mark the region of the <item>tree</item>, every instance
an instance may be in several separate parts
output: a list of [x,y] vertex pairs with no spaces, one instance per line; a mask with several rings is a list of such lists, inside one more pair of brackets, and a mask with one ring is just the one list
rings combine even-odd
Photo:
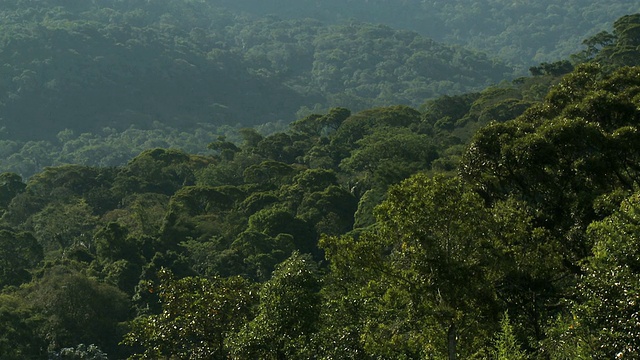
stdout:
[[535,211],[524,202],[511,198],[494,204],[489,208],[492,216],[492,229],[497,239],[492,250],[496,256],[496,261],[491,267],[495,277],[493,286],[499,304],[503,312],[508,312],[513,333],[519,340],[523,350],[534,353],[541,352],[540,344],[546,337],[545,329],[552,320],[564,314],[566,302],[576,282],[575,277],[566,270],[561,253],[562,240],[536,222]]
[[608,46],[603,47],[595,59],[617,67],[626,66],[638,66],[640,63],[637,58],[638,54],[637,46],[640,44],[640,14],[633,14],[623,16],[615,21],[613,25],[614,30],[613,35],[614,41],[608,41]]
[[482,339],[483,327],[481,318],[492,317],[493,298],[490,249],[493,241],[491,217],[479,196],[465,187],[459,179],[432,178],[420,173],[389,189],[388,197],[376,210],[377,225],[375,230],[365,231],[357,238],[323,238],[322,247],[333,264],[361,284],[360,295],[369,303],[362,336],[365,349],[376,356],[396,358],[410,358],[432,356],[446,356],[450,359],[470,355],[471,344]]
[[607,75],[598,64],[586,64],[578,67],[550,92],[544,102],[531,108],[518,118],[504,123],[493,123],[477,132],[463,158],[461,169],[464,178],[469,182],[490,202],[511,197],[524,201],[537,212],[535,221],[553,232],[553,236],[564,237],[562,255],[570,271],[577,272],[577,263],[589,253],[590,247],[583,235],[588,224],[604,214],[597,214],[594,205],[596,199],[621,189],[632,192],[640,178],[637,163],[638,154],[637,141],[639,112],[634,97],[640,86],[640,77],[633,68],[623,68]]
[[183,186],[195,184],[195,171],[205,167],[212,161],[203,157],[188,154],[182,151],[171,149],[161,149],[157,148],[144,151],[133,159],[118,173],[113,185],[114,192],[122,196],[137,192],[152,192],[167,195],[171,195]]
[[182,359],[229,359],[229,351],[226,339],[236,332],[250,319],[252,307],[256,301],[254,285],[248,281],[238,277],[208,279],[199,277],[188,277],[181,279],[174,279],[169,271],[165,269],[160,272],[160,284],[147,290],[159,293],[162,310],[160,314],[155,315],[141,316],[132,321],[130,332],[124,336],[123,344],[140,349],[129,359],[156,359],[164,357]]
[[234,199],[217,188],[208,186],[183,186],[172,196],[168,207],[168,211],[163,222],[161,230],[161,239],[170,247],[175,244],[175,239],[197,238],[195,239],[207,238],[223,231],[222,226],[225,225],[225,215],[230,210],[234,203]]
[[328,187],[323,191],[314,192],[309,194],[304,197],[297,210],[297,216],[310,224],[314,224],[317,233],[322,234],[337,235],[345,233],[349,231],[353,228],[354,218],[354,214],[357,208],[356,199],[351,193],[337,186],[333,185]]
[[94,236],[94,240],[96,249],[96,255],[102,260],[106,262],[112,262],[123,259],[134,262],[140,262],[139,247],[135,240],[128,236],[128,229],[118,223],[112,222],[97,231]]
[[[546,324],[554,322],[559,316],[570,317],[570,300],[580,295],[574,290],[584,271],[581,264],[591,255],[593,241],[585,233],[591,222],[601,220],[611,213],[625,196],[637,188],[640,178],[637,164],[639,151],[637,144],[639,114],[636,96],[640,85],[637,68],[621,68],[609,74],[598,64],[583,64],[562,79],[559,85],[549,92],[543,103],[533,106],[516,119],[502,123],[493,123],[478,131],[464,156],[461,169],[462,175],[490,206],[508,217],[520,208],[531,227],[530,236],[514,236],[510,246],[516,266],[511,266],[498,289],[498,294],[505,303],[515,324],[514,329],[522,339],[536,339],[524,345],[526,350],[541,348],[534,342],[541,342],[547,337]],[[506,204],[506,211],[498,210]]]
[[78,346],[74,347],[65,348],[54,354],[50,359],[53,360],[108,360],[107,354],[101,351],[98,347],[93,344],[88,345],[80,344]]
[[259,133],[255,129],[251,128],[241,128],[238,132],[241,136],[243,140],[242,148],[249,150],[256,148],[260,142],[264,139],[264,136]]
[[93,213],[92,208],[81,198],[75,199],[68,203],[52,203],[46,206],[43,210],[32,216],[31,220],[33,225],[33,229],[35,234],[46,251],[58,250],[63,252],[73,245],[81,245],[86,247],[90,247],[92,242],[90,235],[97,224],[98,218]]
[[6,209],[13,198],[18,194],[24,191],[27,185],[23,183],[22,178],[18,175],[14,173],[2,173],[0,176],[0,209]]
[[511,324],[507,313],[505,313],[501,322],[501,330],[495,341],[495,360],[525,360],[527,357],[522,351],[514,334],[512,325]]
[[529,68],[531,75],[536,76],[546,75],[555,76],[560,76],[568,73],[573,70],[573,65],[567,60],[564,60],[551,63],[542,62],[539,66]]
[[470,93],[466,94],[453,96],[444,95],[435,99],[429,100],[424,103],[421,108],[424,111],[423,118],[425,122],[432,126],[442,119],[448,118],[454,122],[464,117],[464,115],[468,113],[472,106],[473,102],[477,100],[480,95],[479,93]]
[[271,279],[262,285],[259,293],[260,299],[256,317],[244,326],[241,331],[229,340],[229,345],[232,349],[231,354],[233,359],[271,359],[276,360],[298,358],[310,358],[314,352],[310,346],[313,335],[317,330],[317,320],[319,315],[320,297],[319,292],[321,283],[318,267],[309,255],[294,252],[290,257],[279,265],[273,273]]
[[42,277],[25,289],[27,302],[42,317],[42,322],[39,326],[39,330],[48,342],[49,350],[55,351],[80,344],[93,343],[112,355],[117,356],[119,351],[117,346],[120,338],[118,324],[128,317],[130,304],[127,296],[122,292],[113,286],[98,282],[79,273],[61,266],[55,266],[47,270]]
[[336,131],[340,126],[351,114],[350,110],[338,107],[340,108],[331,108],[326,115],[313,114],[290,124],[290,129],[295,133],[300,133],[308,136],[315,137],[325,136],[332,132]]
[[166,213],[170,201],[170,197],[166,195],[153,193],[138,193],[127,197],[121,201],[121,206],[105,214],[103,217],[104,222],[116,222],[127,229],[130,235],[138,237],[149,236],[157,236],[160,232],[163,222],[163,218]]
[[261,185],[277,187],[291,180],[291,178],[295,173],[295,169],[291,166],[284,163],[273,161],[265,161],[259,164],[250,166],[245,169],[243,174],[245,183],[250,183],[261,184]]
[[615,40],[615,36],[606,31],[602,31],[588,38],[581,43],[586,46],[585,54],[588,59],[594,58],[602,48],[613,44]]
[[46,358],[47,343],[42,335],[38,333],[38,323],[37,316],[24,300],[17,294],[0,294],[0,358],[8,360],[35,359],[41,359]]
[[391,184],[397,183],[414,173],[430,169],[431,163],[438,155],[430,137],[426,135],[416,134],[408,129],[380,128],[357,142],[357,147],[351,151],[351,156],[344,158],[340,164],[340,168],[346,171],[355,173],[354,180],[362,183],[364,187],[369,186],[385,189]]
[[290,212],[280,207],[262,209],[249,217],[248,230],[262,233],[271,237],[275,238],[280,234],[288,234],[292,236],[292,240],[295,248],[304,253],[309,253],[317,255],[317,235],[312,226],[305,221],[292,215]]
[[266,137],[258,143],[254,151],[258,154],[265,158],[276,162],[280,162],[288,164],[296,163],[297,159],[304,154],[303,149],[298,147],[293,135],[288,135],[290,134],[279,132]]
[[18,286],[29,281],[31,277],[30,271],[36,267],[44,258],[43,249],[31,233],[22,232],[16,233],[10,230],[0,230],[0,288],[11,285]]
[[226,160],[232,160],[235,154],[241,150],[234,143],[227,141],[225,136],[221,135],[216,141],[210,143],[207,147],[218,152],[221,157]]
[[[640,238],[640,193],[635,193],[620,204],[619,210],[603,220],[592,223],[588,229],[588,233],[593,242],[593,256],[588,258],[584,267],[585,272],[579,287],[580,300],[576,305],[578,312],[578,319],[594,338],[592,350],[595,356],[605,358],[632,358],[640,356],[640,326],[638,320],[640,316],[640,302],[638,298],[640,291]],[[582,341],[592,342],[587,338]]]
[[[290,256],[294,249],[293,237],[289,234],[280,233],[272,237],[262,233],[248,230],[239,234],[238,236],[229,247],[229,250],[238,264],[235,268],[241,271],[238,275],[242,275],[263,282],[268,280],[276,266]],[[220,271],[228,271],[229,264],[225,262],[224,267],[228,269],[220,269]]]

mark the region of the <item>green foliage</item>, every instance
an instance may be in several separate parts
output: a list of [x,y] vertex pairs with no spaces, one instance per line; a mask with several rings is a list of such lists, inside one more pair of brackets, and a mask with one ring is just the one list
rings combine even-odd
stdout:
[[238,334],[229,339],[232,357],[238,359],[257,359],[308,358],[315,354],[310,346],[310,341],[316,329],[320,303],[319,291],[321,283],[317,266],[310,256],[295,253],[279,265],[274,272],[270,280],[263,284],[259,292],[260,300],[255,318],[246,324]]
[[54,354],[52,359],[59,360],[69,359],[70,360],[108,360],[107,354],[101,351],[98,347],[93,344],[87,346],[83,344],[80,344],[76,347],[74,347],[61,349],[59,353]]
[[16,294],[0,294],[0,335],[0,357],[9,360],[18,360],[28,358],[38,359],[46,357],[46,343],[44,339],[38,332],[37,328],[39,324],[38,320],[33,318],[34,314],[24,299]]
[[391,184],[397,183],[414,173],[430,169],[431,162],[437,158],[436,148],[432,143],[431,137],[423,134],[416,134],[407,129],[387,129],[383,128],[357,142],[357,148],[351,152],[351,156],[342,160],[340,167],[347,172],[359,174],[355,177],[363,186],[385,188]]
[[557,317],[564,310],[565,298],[577,281],[566,268],[562,256],[562,240],[555,237],[535,220],[534,211],[523,202],[512,199],[494,204],[491,209],[495,234],[499,240],[494,245],[498,260],[492,269],[496,278],[494,285],[501,305],[508,313],[514,332],[520,340],[523,350],[535,350],[539,347],[538,342],[545,338],[544,330],[548,323]]
[[211,154],[213,150],[207,149],[207,144],[211,143],[211,139],[220,136],[234,138],[238,130],[225,125],[215,128],[204,124],[196,129],[179,129],[157,123],[153,129],[141,129],[133,127],[129,127],[123,130],[117,130],[111,126],[98,129],[91,133],[75,131],[68,129],[60,131],[57,136],[57,140],[37,141],[7,140],[0,140],[2,154],[5,159],[0,165],[0,170],[18,173],[26,179],[48,166],[71,164],[90,166],[109,167],[125,165],[128,161],[144,151],[160,147],[181,149],[194,154]]
[[139,246],[134,239],[130,238],[127,229],[120,224],[111,222],[103,228],[97,231],[94,236],[94,241],[96,249],[96,255],[101,259],[105,261],[111,262],[123,259],[134,261],[139,260],[136,256],[138,252]]
[[69,203],[54,203],[47,206],[32,217],[33,229],[43,247],[46,251],[57,250],[64,250],[74,245],[78,245],[89,246],[91,239],[87,236],[97,224],[97,217],[92,214],[92,208],[82,199]]
[[117,346],[121,335],[118,328],[118,323],[125,320],[128,316],[130,303],[126,295],[113,286],[102,283],[60,266],[56,266],[46,271],[42,277],[25,289],[27,301],[37,312],[43,318],[37,329],[47,341],[49,349],[54,351],[84,343],[94,343],[108,353],[115,355],[119,352]]
[[594,337],[582,321],[574,313],[567,316],[560,316],[551,324],[547,330],[547,337],[542,344],[542,349],[551,359],[564,360],[576,359],[583,360],[592,359],[596,353]]
[[605,37],[602,41],[604,45],[595,58],[598,61],[618,67],[621,66],[636,66],[640,65],[637,58],[638,52],[637,46],[640,45],[640,34],[639,30],[640,22],[640,14],[633,14],[624,16],[615,21],[613,25],[613,34]]
[[292,236],[295,248],[306,253],[317,253],[315,241],[317,236],[311,226],[303,220],[296,217],[286,210],[281,208],[264,209],[254,214],[249,217],[248,229],[254,231],[259,232],[272,237],[276,237],[280,234],[288,234]]
[[[459,179],[431,178],[425,175],[416,175],[391,189],[386,200],[376,209],[378,224],[374,230],[364,233],[358,238],[324,238],[322,245],[329,259],[338,269],[362,284],[362,294],[368,303],[362,336],[366,351],[379,356],[401,358],[433,356],[451,356],[470,348],[472,343],[479,340],[482,333],[481,316],[491,316],[491,273],[488,266],[492,261],[489,250],[492,240],[491,218],[478,195],[465,188]],[[458,343],[469,344],[458,348]]]
[[309,115],[304,118],[291,123],[289,127],[291,131],[304,134],[308,136],[324,136],[338,129],[345,120],[351,116],[351,111],[345,108],[339,107],[339,108],[331,108],[325,116],[315,114]]
[[161,283],[147,291],[159,292],[162,309],[161,314],[137,317],[130,325],[132,330],[124,337],[123,344],[140,348],[130,359],[156,359],[162,357],[182,359],[227,359],[229,355],[229,348],[226,344],[227,338],[238,330],[250,319],[252,306],[255,302],[255,290],[253,284],[239,277],[206,279],[189,277],[175,280],[167,270],[162,270]]
[[337,235],[345,233],[351,230],[354,224],[354,214],[357,206],[355,197],[350,193],[343,189],[335,185],[331,185],[321,192],[315,192],[305,195],[297,210],[298,217],[311,224],[315,224],[316,233],[320,234]]
[[2,173],[0,176],[0,209],[6,209],[13,198],[18,194],[24,191],[26,185],[22,182],[22,178],[18,175],[14,173]]
[[551,63],[542,62],[539,66],[529,68],[530,73],[534,76],[546,75],[557,76],[563,75],[569,73],[573,70],[573,65],[567,60],[564,60]]
[[501,322],[501,330],[495,341],[495,360],[524,360],[528,357],[523,353],[513,332],[513,328],[509,320],[508,314],[505,313]]
[[184,186],[177,191],[171,198],[168,208],[168,212],[164,220],[161,230],[161,236],[168,241],[194,236],[197,230],[201,237],[206,237],[214,235],[219,231],[214,225],[225,222],[225,215],[233,204],[233,199],[216,188],[203,186]]
[[594,243],[593,256],[587,259],[584,268],[585,274],[579,291],[584,300],[577,307],[581,313],[579,318],[584,325],[594,333],[594,355],[605,357],[638,357],[640,346],[638,340],[640,336],[637,318],[640,311],[636,296],[640,290],[640,265],[638,261],[640,253],[637,236],[640,222],[640,206],[637,192],[622,203],[619,210],[601,221],[592,223],[588,230]]
[[119,207],[104,214],[103,219],[104,222],[115,222],[127,228],[127,230],[131,235],[136,237],[155,236],[159,234],[163,223],[163,218],[169,206],[170,197],[164,194],[146,193],[140,194],[133,194],[122,199]]
[[418,111],[407,106],[390,106],[390,107],[370,109],[360,112],[351,116],[345,120],[332,137],[332,142],[351,147],[359,140],[370,134],[379,128],[390,127],[407,127],[413,124],[419,123],[421,115]]
[[533,107],[514,121],[491,124],[478,132],[463,160],[462,169],[465,177],[488,198],[494,199],[512,195],[525,201],[537,211],[536,217],[549,228],[567,234],[563,255],[573,263],[589,253],[589,245],[580,234],[596,216],[593,209],[594,199],[618,189],[633,190],[637,180],[636,167],[634,163],[637,152],[633,147],[638,117],[635,95],[637,88],[637,72],[630,68],[623,68],[610,75],[603,74],[597,65],[586,65],[580,67],[566,77],[551,91],[542,105]]
[[193,156],[181,151],[170,149],[163,149],[158,148],[149,150],[143,152],[128,163],[126,167],[120,172],[115,180],[114,187],[116,191],[124,195],[139,192],[150,192],[171,195],[181,187],[195,184],[195,172],[200,169],[204,168],[208,164],[209,160],[203,157]]
[[534,3],[506,1],[481,1],[415,2],[411,1],[389,2],[384,0],[350,1],[347,6],[340,0],[324,0],[321,5],[311,0],[292,1],[283,0],[260,3],[248,0],[238,1],[224,0],[223,4],[233,10],[240,10],[255,14],[274,14],[286,18],[315,18],[328,23],[350,21],[382,23],[396,28],[412,30],[449,43],[463,44],[507,60],[511,63],[521,65],[524,71],[532,64],[563,58],[579,50],[583,37],[608,29],[608,25],[618,17],[638,11],[637,4],[632,0],[614,1],[606,3],[571,0],[561,4],[551,1],[538,1]]
[[295,173],[295,169],[291,166],[281,162],[273,161],[266,161],[256,165],[249,166],[243,173],[245,183],[252,183],[264,185],[270,185],[277,187],[287,182]]
[[[126,4],[121,2],[96,1],[80,5],[63,2],[44,3],[24,2],[3,6],[0,15],[3,24],[0,51],[4,63],[0,73],[5,80],[0,87],[0,117],[2,121],[2,170],[16,172],[26,178],[49,166],[69,163],[96,166],[114,166],[123,164],[142,151],[159,147],[177,147],[189,152],[207,153],[206,146],[228,160],[239,148],[226,133],[225,126],[254,126],[266,123],[289,123],[300,108],[310,104],[326,109],[338,106],[361,110],[371,107],[397,104],[418,105],[427,98],[481,87],[500,80],[512,70],[498,61],[459,47],[440,44],[415,33],[372,24],[326,25],[314,20],[281,20],[274,17],[250,17],[223,10],[219,3],[171,0],[157,3]],[[258,150],[270,159],[287,162],[301,154],[293,139],[289,148],[280,146],[287,136],[281,134],[264,142]],[[321,119],[317,130],[325,134],[335,130],[348,115],[343,107]],[[254,136],[246,143],[252,147],[259,137]]]
[[354,229],[365,228],[375,223],[374,210],[375,206],[379,204],[384,198],[386,193],[384,191],[377,189],[373,189],[365,191],[360,198],[357,209],[354,215]]
[[30,270],[35,268],[44,258],[44,253],[42,247],[33,236],[32,234],[23,232],[19,233],[4,229],[0,231],[0,287],[10,286],[12,285],[17,286],[27,282],[31,279]]
[[[269,236],[264,233],[248,230],[239,235],[231,244],[229,249],[236,263],[235,272],[249,278],[264,282],[270,278],[272,270],[280,263],[290,256],[295,248],[293,235],[281,233],[275,236]],[[229,262],[223,265],[229,270]]]
[[[386,106],[355,112],[339,107],[306,116],[286,127],[278,120],[257,128],[198,125],[182,133],[158,122],[143,130],[117,128],[118,117],[98,135],[77,132],[73,126],[64,131],[44,130],[59,141],[0,140],[0,154],[23,175],[50,163],[94,161],[93,156],[104,157],[103,167],[68,165],[47,167],[27,179],[13,173],[0,173],[0,335],[2,358],[70,357],[75,358],[253,358],[392,359],[439,358],[607,358],[636,356],[637,239],[638,135],[640,76],[637,67],[617,67],[634,53],[636,15],[616,21],[613,31],[585,41],[589,53],[577,54],[573,62],[543,63],[538,76],[502,83],[477,92],[428,99],[420,111],[406,105]],[[442,90],[460,89],[448,82],[457,65],[467,64],[454,80],[472,83],[474,57],[457,48],[446,48],[410,32],[357,23],[326,27],[314,21],[238,18],[233,23],[225,12],[205,19],[210,3],[164,0],[158,5],[113,3],[108,11],[98,2],[67,2],[45,12],[21,12],[44,4],[6,4],[0,14],[20,13],[6,24],[17,31],[38,23],[18,41],[31,41],[24,68],[43,67],[11,75],[10,65],[0,69],[13,83],[0,85],[10,99],[12,85],[18,98],[0,104],[1,117],[32,100],[62,101],[62,92],[74,95],[90,77],[98,95],[101,84],[123,78],[149,77],[150,83],[131,85],[132,90],[145,89],[160,101],[167,101],[172,90],[203,93],[175,97],[175,104],[121,103],[131,124],[150,108],[161,113],[158,118],[185,116],[184,124],[232,119],[239,85],[228,79],[254,79],[243,83],[254,102],[246,111],[258,113],[263,102],[288,112],[288,90],[313,100],[314,111],[348,103],[355,111],[373,104],[425,96],[427,83]],[[110,37],[123,56],[150,52],[159,56],[123,68],[114,60],[100,76],[80,59],[92,52],[75,44],[82,34],[87,47],[95,38]],[[55,73],[36,50],[45,28],[50,42],[71,67],[64,79],[39,88],[38,82]],[[228,99],[211,104],[205,121],[196,114],[200,95],[210,104],[221,99],[202,89],[190,73],[219,72],[225,76],[206,78],[208,90],[229,87]],[[0,40],[0,55],[27,56],[11,31]],[[119,146],[142,151],[124,166],[111,166],[129,158]],[[286,83],[287,91],[270,93],[276,83]],[[174,89],[163,88],[162,82],[177,78]],[[417,85],[423,90],[405,91],[399,85]],[[192,150],[177,150],[172,144],[188,144]],[[113,114],[97,105],[96,111],[110,118]],[[142,95],[129,94],[130,101],[141,101]],[[156,79],[157,71],[171,76]]]

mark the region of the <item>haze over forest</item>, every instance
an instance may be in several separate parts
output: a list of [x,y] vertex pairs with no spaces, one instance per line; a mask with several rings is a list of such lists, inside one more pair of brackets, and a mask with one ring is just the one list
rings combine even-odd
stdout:
[[347,1],[329,0],[304,0],[300,1],[282,0],[259,2],[248,0],[220,0],[221,4],[233,10],[238,10],[257,16],[268,14],[285,19],[314,18],[328,24],[356,21],[384,24],[399,29],[414,31],[439,42],[457,44],[492,55],[518,68],[561,59],[581,50],[581,41],[603,30],[610,30],[612,22],[619,17],[638,11],[637,3],[630,1],[618,1],[602,3],[588,1],[570,0],[561,3],[549,1],[528,1],[494,0],[468,1],[464,0],[438,1],[406,0],[402,1],[384,0],[351,0]]
[[248,0],[0,0],[0,359],[365,359],[640,359],[640,165],[640,7],[636,1],[552,1]]
[[527,74],[528,68],[543,62],[555,62],[585,49],[581,41],[603,30],[610,30],[615,18],[635,11],[634,1],[618,1],[608,4],[568,1],[561,7],[550,3],[478,2],[469,7],[455,2],[387,1],[299,1],[235,2],[168,1],[132,3],[124,1],[4,2],[0,15],[3,19],[2,54],[3,59],[0,113],[2,124],[0,135],[0,169],[16,172],[27,177],[51,164],[122,165],[142,150],[158,146],[173,146],[192,152],[202,152],[212,134],[224,134],[239,139],[227,128],[262,126],[264,134],[281,129],[290,121],[340,105],[356,112],[370,107],[403,104],[418,108],[428,99],[473,91]]

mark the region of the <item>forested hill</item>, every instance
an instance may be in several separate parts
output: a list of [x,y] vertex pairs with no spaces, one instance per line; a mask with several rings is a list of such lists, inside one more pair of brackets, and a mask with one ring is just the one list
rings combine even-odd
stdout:
[[[239,140],[209,135],[209,154],[201,155],[160,147],[143,151],[124,166],[63,165],[46,168],[27,179],[8,172],[0,174],[0,358],[4,360],[41,359],[63,360],[148,359],[441,359],[540,360],[640,358],[640,234],[640,13],[615,20],[612,32],[586,39],[587,49],[568,60],[532,68],[534,75],[474,92],[431,99],[419,110],[401,104],[353,112],[340,106],[301,118],[266,136],[251,127],[238,130]],[[67,147],[93,146],[89,135],[70,141],[71,133],[58,134]]]
[[226,124],[251,126],[279,120],[292,122],[300,109],[346,106],[356,111],[374,106],[398,104],[417,106],[427,98],[479,89],[510,76],[512,70],[486,55],[435,42],[414,32],[395,30],[386,26],[361,23],[328,26],[313,20],[282,20],[272,17],[245,17],[223,10],[210,2],[189,0],[133,1],[51,1],[2,1],[0,9],[1,32],[0,39],[0,119],[3,138],[12,140],[55,139],[56,134],[66,128],[76,132],[99,132],[106,127],[121,131],[133,126],[150,129],[154,123],[184,129],[206,124],[216,126]]
[[249,0],[217,0],[228,7],[256,14],[272,13],[285,18],[295,18],[314,17],[330,23],[347,21],[351,19],[368,22],[381,23],[397,28],[416,31],[425,36],[447,43],[461,44],[496,56],[524,69],[541,62],[556,61],[578,51],[582,40],[604,30],[610,30],[610,24],[620,16],[640,11],[640,7],[636,0],[613,0],[609,1],[585,0],[569,0],[561,2],[549,0],[530,1],[510,0],[437,0],[433,1],[409,0],[398,1],[392,0],[279,0],[270,1]]

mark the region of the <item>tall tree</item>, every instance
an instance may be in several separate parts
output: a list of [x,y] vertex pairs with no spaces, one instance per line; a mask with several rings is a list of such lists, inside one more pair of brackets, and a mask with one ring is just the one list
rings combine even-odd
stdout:
[[320,298],[319,294],[320,286],[320,279],[317,265],[309,255],[295,252],[292,256],[280,264],[273,273],[272,278],[263,285],[260,291],[260,303],[258,307],[256,317],[243,328],[230,342],[232,349],[232,359],[269,359],[276,360],[304,358],[312,358],[313,351],[310,347],[312,336],[317,330],[317,321],[319,313]]
[[0,294],[0,358],[8,360],[35,359],[42,359],[46,358],[47,343],[42,335],[38,333],[38,329],[39,321],[35,319],[36,315],[24,300],[17,294]]
[[24,191],[26,186],[23,182],[21,177],[14,173],[2,173],[0,176],[0,209],[6,209],[13,198],[18,194]]
[[[459,179],[431,178],[426,175],[416,175],[389,190],[387,199],[376,210],[378,224],[375,230],[363,233],[360,237],[324,238],[322,243],[329,260],[362,285],[360,296],[367,299],[368,308],[362,336],[367,350],[378,356],[397,358],[410,358],[432,356],[445,356],[451,359],[471,355],[475,342],[482,338],[483,320],[496,315],[492,313],[494,298],[492,291],[491,256],[492,230],[490,214],[479,196],[465,187]],[[364,270],[348,270],[360,268]]]
[[30,270],[34,269],[44,258],[43,249],[31,233],[22,232],[18,233],[8,230],[0,230],[0,287],[11,285],[18,286],[31,280],[31,275]]
[[588,233],[593,242],[593,255],[586,260],[584,267],[585,272],[579,287],[580,300],[577,306],[578,321],[588,329],[588,338],[581,340],[592,344],[591,350],[597,358],[637,358],[640,354],[640,193],[636,193],[621,203],[620,209],[601,221],[593,222],[588,229]]
[[239,277],[210,279],[195,277],[189,277],[175,280],[167,269],[160,273],[161,281],[158,287],[149,287],[148,292],[159,292],[162,309],[161,313],[156,315],[140,316],[131,323],[131,330],[124,338],[123,343],[140,350],[129,359],[156,359],[161,358],[194,359],[229,359],[229,350],[226,343],[228,337],[239,330],[250,317],[251,309],[255,302],[255,290],[253,284]]
[[42,278],[25,288],[27,301],[42,317],[42,322],[39,329],[49,343],[49,349],[56,351],[62,348],[76,346],[80,344],[95,344],[105,351],[113,356],[120,356],[118,346],[120,338],[118,324],[128,317],[130,303],[126,295],[113,286],[101,283],[82,274],[61,266],[55,266],[45,272]]
[[638,144],[640,113],[636,94],[640,86],[640,73],[634,68],[622,68],[609,75],[597,64],[581,65],[565,78],[548,95],[544,102],[529,109],[521,116],[511,121],[491,124],[478,132],[464,156],[461,169],[464,177],[489,201],[514,197],[525,202],[535,210],[537,223],[553,232],[554,236],[564,238],[562,254],[569,270],[578,272],[578,262],[590,253],[590,247],[583,235],[588,223],[607,214],[598,211],[597,203],[605,197],[619,190],[632,191],[637,185],[640,178],[640,169],[637,165],[639,151]]

